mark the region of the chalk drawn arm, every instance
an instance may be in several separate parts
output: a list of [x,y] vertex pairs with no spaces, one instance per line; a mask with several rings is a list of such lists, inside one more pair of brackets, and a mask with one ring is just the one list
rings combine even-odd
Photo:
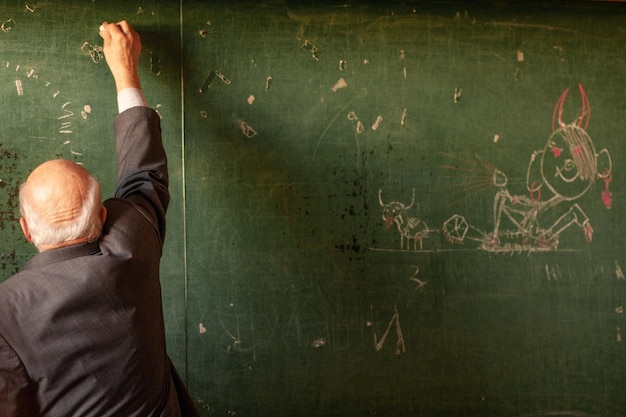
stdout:
[[544,151],[534,151],[531,156],[527,172],[527,189],[529,193],[532,200],[539,201],[541,198],[541,190],[544,183],[543,179],[541,175],[540,161],[543,156]]

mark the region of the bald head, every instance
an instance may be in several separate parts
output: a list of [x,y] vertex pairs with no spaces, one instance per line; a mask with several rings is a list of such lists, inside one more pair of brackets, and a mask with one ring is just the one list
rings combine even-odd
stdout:
[[100,234],[104,216],[103,208],[101,204],[100,188],[97,182],[84,167],[70,161],[59,159],[45,162],[34,170],[20,190],[20,206],[22,217],[20,222],[28,240],[33,242],[40,251],[96,239]]

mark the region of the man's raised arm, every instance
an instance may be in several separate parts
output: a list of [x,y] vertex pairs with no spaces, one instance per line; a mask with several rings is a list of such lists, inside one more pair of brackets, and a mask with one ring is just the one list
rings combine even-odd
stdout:
[[151,205],[155,213],[161,237],[163,240],[165,229],[165,212],[169,203],[167,162],[161,139],[160,120],[158,114],[147,106],[141,87],[138,71],[138,66],[141,49],[141,41],[139,35],[127,21],[116,23],[103,23],[100,28],[100,35],[104,41],[103,49],[106,61],[114,78],[117,92],[119,114],[115,121],[117,163],[118,167],[115,197],[122,198],[132,198],[138,203]]

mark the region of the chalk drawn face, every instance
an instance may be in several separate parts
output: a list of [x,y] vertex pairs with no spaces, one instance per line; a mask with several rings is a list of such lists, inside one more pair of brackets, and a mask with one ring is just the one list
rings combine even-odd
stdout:
[[597,176],[597,165],[595,149],[586,131],[578,126],[571,124],[562,127],[556,130],[549,139],[542,155],[541,164],[541,173],[544,183],[555,195],[567,200],[574,200],[582,196],[593,184]]
[[388,229],[393,225],[395,220],[405,209],[404,205],[400,203],[396,202],[392,202],[384,207],[382,217],[385,222],[385,227]]

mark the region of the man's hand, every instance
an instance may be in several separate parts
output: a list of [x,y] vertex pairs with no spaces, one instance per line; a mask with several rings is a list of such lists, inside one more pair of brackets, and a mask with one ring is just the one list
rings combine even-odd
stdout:
[[99,34],[104,41],[103,49],[106,61],[114,78],[116,85],[117,93],[126,88],[137,88],[141,89],[140,79],[137,71],[138,63],[141,50],[141,41],[139,36],[126,20],[118,23],[111,23],[105,22],[101,25]]

